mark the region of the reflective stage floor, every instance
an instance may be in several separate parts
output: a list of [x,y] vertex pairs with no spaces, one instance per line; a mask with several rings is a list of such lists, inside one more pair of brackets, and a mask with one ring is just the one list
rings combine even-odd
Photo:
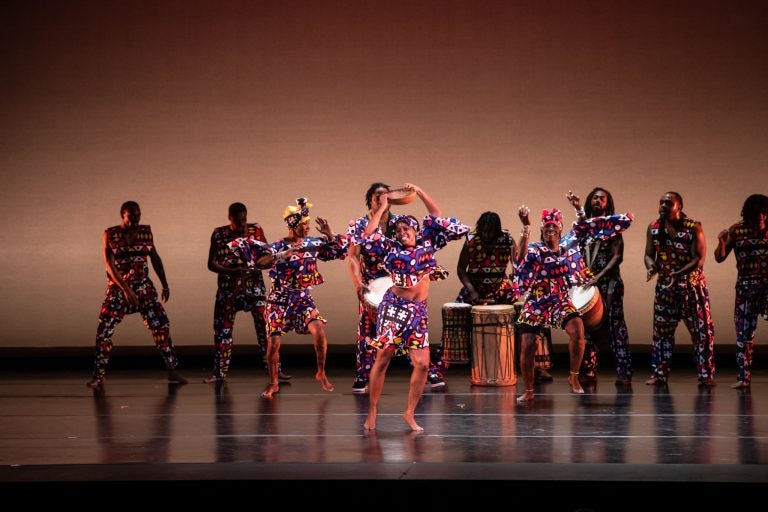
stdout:
[[452,366],[444,390],[426,389],[416,416],[423,433],[411,433],[402,420],[410,369],[401,365],[390,370],[380,405],[377,431],[363,431],[368,402],[367,395],[352,394],[350,370],[329,372],[337,391],[323,393],[310,367],[295,367],[293,379],[271,401],[260,396],[267,379],[262,369],[236,369],[223,388],[201,382],[206,373],[187,369],[188,385],[166,385],[163,370],[141,368],[111,371],[102,392],[86,388],[87,371],[4,372],[0,393],[0,490],[4,495],[92,497],[148,504],[144,491],[170,491],[169,501],[186,504],[225,501],[243,492],[246,497],[275,488],[286,504],[321,502],[338,508],[366,508],[372,498],[379,504],[409,503],[408,494],[417,495],[424,507],[449,506],[453,497],[494,502],[499,492],[514,505],[523,492],[545,510],[667,510],[670,492],[703,511],[722,501],[737,505],[752,496],[761,497],[768,481],[768,372],[757,371],[750,392],[730,389],[735,371],[723,368],[714,389],[699,388],[693,370],[675,368],[668,387],[644,386],[645,372],[638,372],[631,387],[615,386],[609,373],[584,395],[570,394],[564,369],[553,370],[554,382],[538,384],[534,403],[516,405],[514,387],[471,387],[467,366]]

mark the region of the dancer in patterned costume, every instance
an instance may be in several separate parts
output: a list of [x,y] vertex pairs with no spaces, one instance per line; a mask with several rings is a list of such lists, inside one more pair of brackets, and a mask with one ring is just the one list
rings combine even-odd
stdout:
[[161,297],[164,303],[169,299],[169,288],[161,259],[155,247],[150,225],[139,225],[141,213],[138,203],[128,200],[121,207],[122,224],[106,229],[103,238],[103,252],[108,282],[106,296],[102,304],[97,331],[93,377],[86,385],[96,388],[104,384],[106,369],[112,347],[112,337],[114,330],[127,314],[139,313],[152,334],[156,346],[160,352],[168,372],[168,379],[170,383],[184,384],[188,382],[176,372],[178,362],[169,332],[169,321],[153,284],[149,277],[149,260],[163,285]]
[[658,274],[655,290],[652,356],[652,377],[646,381],[646,385],[663,384],[667,382],[674,348],[676,327],[682,317],[691,336],[695,363],[701,385],[714,386],[715,363],[714,358],[714,327],[711,316],[709,295],[703,268],[705,259],[706,243],[701,224],[687,217],[683,211],[683,199],[677,192],[666,192],[659,201],[659,218],[648,226],[644,261],[647,269],[647,280]]
[[[580,247],[580,251],[594,277],[584,286],[597,286],[604,302],[607,316],[600,327],[594,331],[586,330],[585,335],[585,354],[581,365],[580,376],[582,383],[593,382],[597,380],[597,344],[610,349],[614,357],[617,377],[616,385],[627,385],[631,384],[632,370],[628,332],[625,320],[623,304],[624,294],[624,286],[619,267],[623,260],[624,242],[620,234],[607,241],[597,241],[593,244]],[[598,187],[590,192],[585,201],[585,213],[587,218],[609,215],[613,215],[615,211],[612,195],[605,189]]]
[[470,229],[455,219],[441,218],[441,210],[428,194],[415,185],[405,184],[403,189],[415,192],[425,205],[429,213],[423,220],[423,229],[419,232],[419,223],[413,216],[396,216],[395,240],[385,236],[380,227],[381,218],[387,211],[389,202],[386,194],[380,195],[380,205],[362,232],[355,232],[356,243],[380,242],[386,251],[384,264],[395,284],[388,290],[379,306],[377,314],[377,334],[370,344],[378,350],[370,378],[369,412],[363,426],[370,431],[376,428],[377,406],[383,388],[386,372],[394,355],[409,354],[413,365],[407,404],[403,418],[410,428],[416,432],[424,429],[416,423],[414,415],[426,381],[429,363],[429,351],[427,302],[430,280],[445,279],[447,272],[435,262],[434,253],[447,245],[448,241],[461,239]]
[[520,403],[534,400],[534,369],[535,339],[544,326],[563,328],[569,336],[569,384],[573,393],[584,393],[579,380],[579,369],[584,351],[584,325],[578,310],[569,299],[568,288],[582,284],[591,278],[578,248],[580,244],[590,244],[597,240],[607,240],[628,228],[632,220],[631,213],[587,219],[580,205],[580,199],[569,191],[567,197],[577,211],[578,219],[569,233],[562,237],[562,216],[560,210],[543,211],[541,221],[542,241],[529,244],[526,257],[518,267],[514,282],[518,295],[529,291],[518,321],[522,334],[521,371],[525,387],[524,393],[517,399]]
[[[214,373],[203,382],[221,382],[225,380],[229,369],[233,342],[233,331],[235,316],[238,311],[248,312],[252,315],[260,353],[266,360],[267,330],[265,317],[266,291],[261,271],[249,266],[230,249],[228,244],[238,238],[251,238],[267,244],[261,225],[247,222],[247,207],[243,204],[238,202],[230,205],[228,211],[229,225],[214,228],[209,249],[208,269],[217,274],[217,291],[215,301],[213,326],[214,330]],[[280,379],[291,377],[282,374]]]
[[271,397],[279,391],[278,376],[279,351],[281,335],[292,330],[299,334],[312,334],[315,348],[317,365],[316,379],[325,391],[331,392],[335,389],[328,379],[325,370],[327,343],[325,328],[326,321],[317,308],[311,294],[311,288],[324,282],[322,275],[317,271],[317,260],[326,261],[344,258],[347,249],[346,236],[333,234],[326,219],[316,218],[317,227],[324,238],[309,237],[310,225],[309,209],[312,205],[306,202],[306,198],[298,198],[296,207],[290,206],[285,210],[283,217],[288,226],[288,237],[268,245],[252,238],[238,239],[230,243],[230,247],[247,262],[255,261],[258,268],[268,268],[273,285],[267,298],[267,319],[268,323],[267,358],[270,382],[262,396]]
[[733,249],[735,255],[738,274],[737,278],[734,317],[736,332],[736,357],[738,369],[737,382],[731,386],[736,389],[750,388],[755,332],[757,327],[758,315],[763,314],[768,321],[768,197],[761,194],[754,194],[747,198],[741,211],[742,221],[721,232],[718,237],[719,242],[714,254],[717,263],[724,261]]
[[[355,242],[355,234],[363,231],[380,205],[380,196],[387,193],[391,187],[383,183],[373,183],[366,193],[366,204],[369,210],[367,214],[349,223],[347,235],[349,244],[349,269],[359,302],[359,318],[357,334],[356,361],[356,374],[352,389],[353,393],[366,393],[375,358],[376,350],[369,344],[376,337],[376,310],[367,306],[364,297],[368,290],[368,286],[373,280],[389,275],[384,265],[385,250],[379,240],[360,243]],[[443,361],[441,347],[435,347],[430,352],[430,364],[427,380],[433,389],[445,387],[444,375],[448,365]],[[387,238],[394,238],[395,216],[390,213],[388,208],[382,215],[380,227]]]

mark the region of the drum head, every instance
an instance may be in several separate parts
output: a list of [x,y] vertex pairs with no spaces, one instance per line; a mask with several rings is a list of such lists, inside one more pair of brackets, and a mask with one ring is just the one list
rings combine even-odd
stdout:
[[472,308],[471,304],[454,302],[450,302],[443,305],[443,309],[453,309]]
[[391,277],[386,276],[372,280],[368,284],[368,292],[363,296],[366,302],[373,306],[378,306],[381,302],[385,293],[393,284]]
[[594,296],[596,292],[596,288],[594,286],[587,288],[581,286],[570,288],[568,293],[572,303],[576,307],[580,309],[588,304],[592,301]]
[[514,305],[498,304],[500,305],[482,305],[472,306],[472,312],[481,312],[496,313],[510,311],[514,311]]
[[417,195],[415,191],[406,191],[399,189],[394,189],[388,193],[388,203],[396,205],[403,205],[411,203],[415,199]]

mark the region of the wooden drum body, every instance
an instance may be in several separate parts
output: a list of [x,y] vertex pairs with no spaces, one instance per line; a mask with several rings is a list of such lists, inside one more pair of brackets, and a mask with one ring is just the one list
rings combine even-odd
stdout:
[[471,381],[472,385],[487,386],[510,386],[516,384],[515,363],[514,336],[515,308],[511,305],[491,305],[487,306],[475,306],[471,307],[472,319],[472,358]]
[[472,331],[472,323],[471,304],[457,303],[445,303],[442,308],[442,319],[443,323],[442,338],[443,360],[449,363],[460,364],[464,364],[469,363]]

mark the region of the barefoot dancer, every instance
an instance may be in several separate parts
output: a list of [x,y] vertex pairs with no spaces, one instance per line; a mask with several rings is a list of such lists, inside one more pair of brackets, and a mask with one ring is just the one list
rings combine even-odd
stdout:
[[278,377],[280,340],[283,333],[293,330],[298,334],[311,334],[315,346],[317,366],[316,379],[325,391],[331,392],[335,389],[326,376],[325,367],[327,340],[325,329],[326,319],[322,317],[311,295],[311,287],[325,282],[317,269],[317,260],[326,261],[344,258],[347,248],[345,236],[333,233],[327,221],[321,217],[316,219],[317,228],[324,237],[308,237],[310,229],[309,204],[305,198],[298,198],[296,207],[290,205],[285,211],[283,217],[288,226],[288,236],[268,245],[251,238],[234,240],[230,245],[246,262],[253,262],[255,257],[258,268],[268,268],[273,284],[267,298],[267,318],[269,335],[267,342],[267,359],[270,381],[262,396],[270,397],[279,391]]
[[423,202],[429,213],[423,220],[423,228],[420,232],[418,221],[412,216],[401,215],[396,218],[395,239],[387,238],[380,229],[381,216],[388,210],[388,194],[380,195],[379,207],[362,231],[357,231],[354,236],[360,244],[367,240],[381,242],[386,254],[383,262],[395,283],[386,293],[378,309],[376,337],[370,343],[377,351],[376,359],[370,375],[369,392],[369,412],[363,427],[369,430],[375,429],[378,403],[383,388],[386,372],[393,356],[409,353],[413,366],[407,404],[403,419],[414,432],[424,430],[416,423],[414,415],[426,381],[430,359],[429,355],[427,301],[430,280],[445,279],[447,272],[436,264],[434,253],[447,245],[448,241],[461,239],[470,229],[455,219],[441,218],[441,210],[428,194],[413,184],[404,184],[404,190],[415,193]]

